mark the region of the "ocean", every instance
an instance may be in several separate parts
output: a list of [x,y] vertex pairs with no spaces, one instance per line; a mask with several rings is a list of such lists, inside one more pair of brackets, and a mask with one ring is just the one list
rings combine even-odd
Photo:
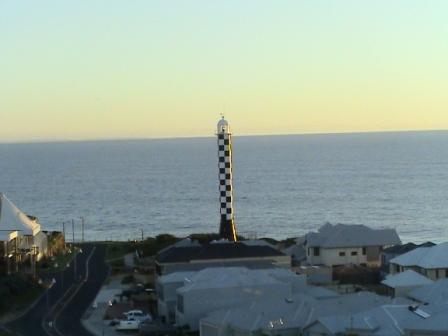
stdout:
[[[448,132],[420,132],[378,133],[233,137],[235,209],[237,230],[245,236],[278,238],[295,237],[317,229],[326,222],[368,225],[375,228],[391,227],[396,229],[404,242],[448,241]],[[217,232],[219,227],[218,179],[216,138],[67,142],[51,143],[0,144],[0,191],[25,212],[38,217],[44,229],[61,230],[63,221],[75,220],[75,239],[80,239],[80,216],[85,218],[85,240],[117,240],[140,239],[142,230],[145,237],[165,233],[183,236],[197,232]],[[67,233],[71,238],[71,225],[67,225]]]

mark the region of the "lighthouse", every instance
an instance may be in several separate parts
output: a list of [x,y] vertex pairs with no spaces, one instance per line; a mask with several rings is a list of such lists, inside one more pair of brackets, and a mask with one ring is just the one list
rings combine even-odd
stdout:
[[233,200],[233,187],[232,164],[232,145],[230,129],[228,122],[222,117],[217,126],[218,148],[219,185],[220,197],[220,238],[235,242],[237,241],[237,236],[234,217]]

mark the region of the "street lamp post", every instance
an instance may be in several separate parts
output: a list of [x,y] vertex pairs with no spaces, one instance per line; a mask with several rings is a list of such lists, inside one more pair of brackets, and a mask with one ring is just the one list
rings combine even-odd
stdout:
[[75,238],[74,223],[74,219],[72,219],[72,242],[74,257],[74,278],[76,282],[77,270],[77,258],[75,246]]

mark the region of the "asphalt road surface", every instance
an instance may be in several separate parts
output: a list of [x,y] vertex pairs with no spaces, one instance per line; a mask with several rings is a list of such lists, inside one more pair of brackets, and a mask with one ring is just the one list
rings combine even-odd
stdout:
[[51,277],[46,280],[54,283],[50,289],[41,297],[36,305],[22,317],[6,326],[9,330],[21,336],[92,336],[89,332],[83,328],[80,321],[82,316],[89,306],[94,300],[102,284],[107,276],[108,270],[105,260],[105,247],[100,244],[82,244],[82,253],[78,253],[76,260],[76,278],[75,275],[75,263],[73,260],[70,266],[60,273],[51,275]]

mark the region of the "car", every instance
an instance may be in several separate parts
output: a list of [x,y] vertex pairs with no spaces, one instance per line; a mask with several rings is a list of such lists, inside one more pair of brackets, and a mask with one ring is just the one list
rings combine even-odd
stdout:
[[133,319],[141,322],[144,321],[149,321],[152,319],[150,315],[145,313],[141,310],[133,310],[123,313],[127,320]]
[[116,330],[139,330],[139,327],[141,322],[137,320],[133,319],[128,319],[124,320],[120,320],[116,326],[115,325]]

